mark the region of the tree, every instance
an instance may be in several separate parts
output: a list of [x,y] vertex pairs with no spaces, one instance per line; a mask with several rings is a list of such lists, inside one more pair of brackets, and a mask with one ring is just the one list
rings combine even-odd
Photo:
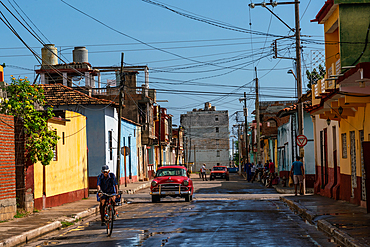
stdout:
[[323,79],[326,73],[324,66],[319,65],[318,72],[315,67],[311,72],[308,70],[306,70],[306,74],[308,81],[307,87],[310,89],[312,89],[312,84],[316,84],[318,80]]
[[239,143],[240,142],[236,141],[234,142],[236,151],[233,155],[233,160],[235,165],[238,166],[239,164]]
[[31,85],[27,78],[21,79],[16,79],[11,75],[11,84],[5,88],[7,95],[7,99],[0,99],[0,113],[11,115],[20,120],[23,124],[23,129],[25,133],[25,146],[28,156],[34,164],[38,161],[40,161],[42,165],[49,165],[54,156],[53,150],[55,149],[57,142],[59,138],[54,130],[49,130],[47,123],[48,120],[54,116],[52,107],[39,111],[36,109],[39,107],[43,107],[45,103],[44,91],[39,85]]

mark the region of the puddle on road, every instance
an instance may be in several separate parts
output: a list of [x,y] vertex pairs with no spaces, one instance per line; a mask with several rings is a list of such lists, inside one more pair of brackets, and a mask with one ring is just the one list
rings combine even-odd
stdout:
[[[130,239],[133,240],[136,242],[133,246],[138,247],[139,247],[143,246],[144,242],[151,237],[153,237],[157,235],[169,235],[177,233],[181,233],[185,232],[181,230],[177,230],[169,232],[150,232],[147,230],[143,230],[142,233],[136,234],[138,235]],[[162,242],[161,246],[163,246],[168,242],[171,237],[172,236],[168,236],[168,237],[162,239],[161,242]]]

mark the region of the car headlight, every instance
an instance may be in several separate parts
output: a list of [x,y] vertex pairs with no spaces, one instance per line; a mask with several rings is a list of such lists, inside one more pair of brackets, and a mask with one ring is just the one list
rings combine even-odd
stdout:
[[183,183],[186,187],[187,186],[189,185],[189,181],[188,180],[184,180]]
[[154,187],[157,185],[157,181],[153,180],[151,183],[151,186]]

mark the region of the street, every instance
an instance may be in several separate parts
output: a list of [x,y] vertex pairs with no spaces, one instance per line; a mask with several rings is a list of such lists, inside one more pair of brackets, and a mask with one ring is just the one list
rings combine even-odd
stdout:
[[24,245],[25,246],[172,246],[311,246],[336,246],[331,240],[313,226],[307,224],[298,216],[292,213],[279,199],[280,194],[276,193],[274,189],[265,188],[259,183],[249,183],[236,174],[230,174],[230,181],[221,180],[211,181],[202,181],[197,177],[193,177],[194,184],[196,191],[193,202],[187,203],[181,198],[174,199],[166,198],[157,203],[152,203],[148,188],[132,195],[124,195],[129,204],[119,208],[119,218],[114,223],[114,229],[111,237],[107,237],[105,233],[105,227],[100,226],[99,217],[95,217],[91,220],[65,230],[50,234]]

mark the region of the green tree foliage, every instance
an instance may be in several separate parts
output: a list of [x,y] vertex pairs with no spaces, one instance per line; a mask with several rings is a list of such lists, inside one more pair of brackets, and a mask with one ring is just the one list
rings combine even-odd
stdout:
[[15,79],[12,75],[11,77],[12,83],[4,89],[7,91],[7,99],[0,99],[0,113],[11,115],[21,120],[23,123],[25,134],[25,143],[26,149],[30,158],[33,163],[40,161],[42,165],[49,165],[54,156],[53,150],[55,149],[57,142],[59,138],[54,130],[49,130],[47,123],[48,120],[54,116],[53,112],[53,108],[50,107],[43,111],[38,111],[35,106],[39,106],[43,107],[45,104],[44,90],[39,86],[35,85],[31,85],[27,78],[23,79]]
[[311,72],[308,70],[306,70],[306,74],[308,81],[307,87],[310,89],[312,89],[312,84],[316,84],[318,80],[323,79],[326,73],[324,66],[319,65],[318,72],[315,67]]
[[233,154],[233,160],[235,165],[238,166],[239,164],[239,142],[237,141],[234,142],[235,146],[235,150],[237,151]]

